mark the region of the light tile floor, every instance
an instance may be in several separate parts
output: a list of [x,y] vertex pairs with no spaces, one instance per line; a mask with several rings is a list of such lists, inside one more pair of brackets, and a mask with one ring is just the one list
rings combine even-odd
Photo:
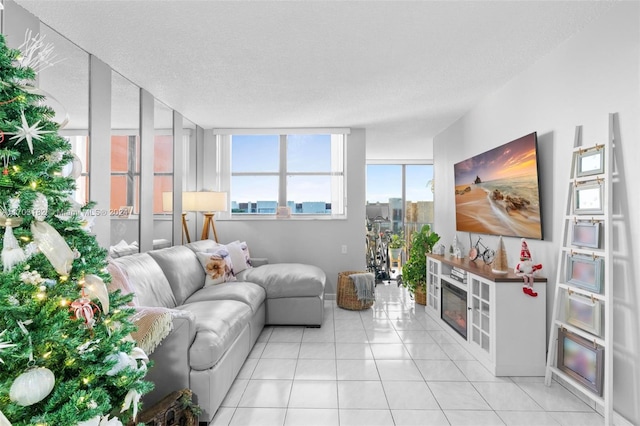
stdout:
[[321,328],[289,327],[266,327],[210,425],[344,426],[349,425],[536,425],[603,425],[603,418],[587,404],[556,382],[549,387],[545,386],[543,377],[495,377],[478,362],[435,321],[426,314],[423,306],[414,304],[406,291],[393,284],[378,284],[376,291],[376,304],[366,311],[349,311],[337,307],[335,300],[326,301],[324,322]]

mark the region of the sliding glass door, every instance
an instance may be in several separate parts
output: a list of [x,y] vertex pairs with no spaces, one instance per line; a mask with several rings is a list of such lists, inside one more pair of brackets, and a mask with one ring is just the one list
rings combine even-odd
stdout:
[[411,234],[426,224],[433,225],[433,164],[395,164],[368,164],[366,182],[366,218],[368,228],[375,227],[380,223],[380,229],[384,231],[388,230],[393,234],[402,234],[410,242]]

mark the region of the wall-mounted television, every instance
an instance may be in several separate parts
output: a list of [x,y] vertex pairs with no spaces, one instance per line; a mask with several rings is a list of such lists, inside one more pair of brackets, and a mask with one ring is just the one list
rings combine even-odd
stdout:
[[537,239],[543,239],[540,199],[537,146],[537,134],[534,132],[458,163],[454,165],[455,187],[456,231]]

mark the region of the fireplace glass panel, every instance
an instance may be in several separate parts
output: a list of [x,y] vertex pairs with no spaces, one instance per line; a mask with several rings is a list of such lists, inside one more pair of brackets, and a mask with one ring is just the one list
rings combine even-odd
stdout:
[[459,334],[466,339],[467,337],[467,292],[443,280],[442,283],[442,287],[441,316],[444,322],[450,326]]

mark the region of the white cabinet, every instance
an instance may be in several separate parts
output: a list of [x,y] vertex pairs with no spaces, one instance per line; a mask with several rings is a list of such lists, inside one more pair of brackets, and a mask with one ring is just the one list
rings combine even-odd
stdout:
[[431,308],[439,314],[440,306],[440,277],[441,263],[433,258],[427,258],[427,306]]
[[510,272],[506,275],[492,274],[490,266],[463,259],[456,259],[429,254],[427,261],[427,304],[424,309],[432,317],[438,320],[447,331],[496,376],[544,376],[546,364],[546,278],[536,277],[533,290],[539,294],[536,298],[522,292],[522,279]]
[[490,282],[483,280],[479,277],[469,273],[469,279],[471,292],[468,297],[470,307],[469,328],[470,335],[468,340],[489,355],[493,353],[491,349],[491,317],[491,302],[492,298],[490,294],[493,287]]

